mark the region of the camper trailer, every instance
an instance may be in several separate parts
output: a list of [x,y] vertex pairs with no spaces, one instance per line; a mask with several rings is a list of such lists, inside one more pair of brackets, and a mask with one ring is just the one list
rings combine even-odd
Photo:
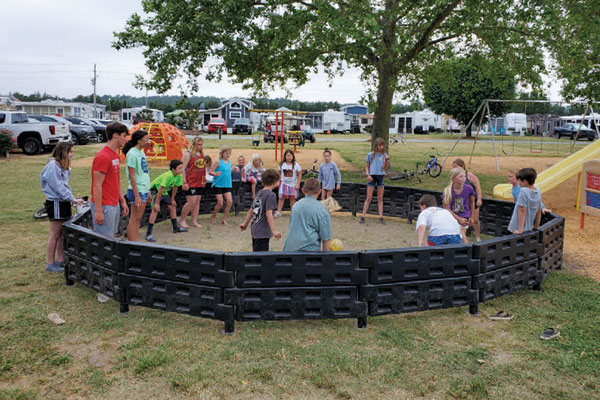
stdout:
[[323,132],[340,133],[349,132],[351,128],[351,116],[341,111],[337,111],[330,110],[323,112],[322,121],[322,128]]
[[423,110],[391,115],[390,122],[390,134],[403,133],[426,133],[441,130],[441,116],[436,114],[429,110]]

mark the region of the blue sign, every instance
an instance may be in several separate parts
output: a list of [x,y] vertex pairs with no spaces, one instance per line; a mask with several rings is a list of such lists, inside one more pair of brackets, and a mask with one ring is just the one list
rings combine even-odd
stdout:
[[600,194],[596,193],[588,192],[586,192],[586,206],[587,206],[600,209]]

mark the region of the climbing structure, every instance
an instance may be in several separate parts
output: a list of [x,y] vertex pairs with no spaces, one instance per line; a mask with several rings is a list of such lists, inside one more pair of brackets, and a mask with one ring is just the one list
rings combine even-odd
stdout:
[[189,147],[189,144],[183,133],[174,126],[166,123],[142,122],[135,125],[129,132],[130,135],[137,130],[144,130],[149,133],[150,145],[146,147],[144,151],[149,161],[155,160],[168,161],[175,159],[181,159],[183,154],[183,149]]

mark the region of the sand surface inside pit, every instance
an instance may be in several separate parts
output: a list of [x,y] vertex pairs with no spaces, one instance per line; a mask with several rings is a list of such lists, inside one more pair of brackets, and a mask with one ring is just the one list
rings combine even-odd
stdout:
[[[263,161],[265,168],[272,168],[276,169],[280,162],[275,162],[275,153],[273,149],[239,149],[233,148],[230,159],[234,165],[237,164],[237,159],[241,154],[246,158],[246,163],[250,162],[253,154],[259,154]],[[317,161],[317,169],[323,159],[323,150],[299,149],[295,153],[297,161],[303,169],[310,169],[316,159]],[[338,166],[342,170],[350,170],[354,169],[352,165],[345,161],[337,151],[331,149],[332,155],[332,159]],[[92,167],[93,156],[72,161],[72,167]],[[148,160],[152,168],[168,168],[168,162],[161,163],[161,161],[155,160]],[[218,160],[218,149],[206,149],[204,153],[210,156],[213,161]]]

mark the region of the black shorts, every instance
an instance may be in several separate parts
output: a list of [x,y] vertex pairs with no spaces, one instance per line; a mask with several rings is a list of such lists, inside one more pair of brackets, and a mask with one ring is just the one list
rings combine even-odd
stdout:
[[254,252],[263,251],[269,251],[269,244],[270,238],[265,238],[257,239],[253,238],[252,241],[253,250]]
[[71,203],[62,201],[54,201],[46,200],[45,205],[45,209],[50,220],[53,221],[55,220],[62,221],[70,219],[72,215]]
[[205,188],[203,187],[190,187],[189,190],[185,191],[185,195],[188,196],[200,196],[204,195],[204,192]]
[[230,193],[232,192],[232,188],[226,187],[213,187],[212,189],[214,194],[217,195],[221,195],[226,193]]
[[[162,206],[163,205],[170,206],[173,204],[171,198],[171,196],[167,194],[163,194],[161,197],[159,204]],[[151,192],[153,199],[152,206],[152,208],[155,203],[157,194],[157,191],[153,190],[151,190]]]

